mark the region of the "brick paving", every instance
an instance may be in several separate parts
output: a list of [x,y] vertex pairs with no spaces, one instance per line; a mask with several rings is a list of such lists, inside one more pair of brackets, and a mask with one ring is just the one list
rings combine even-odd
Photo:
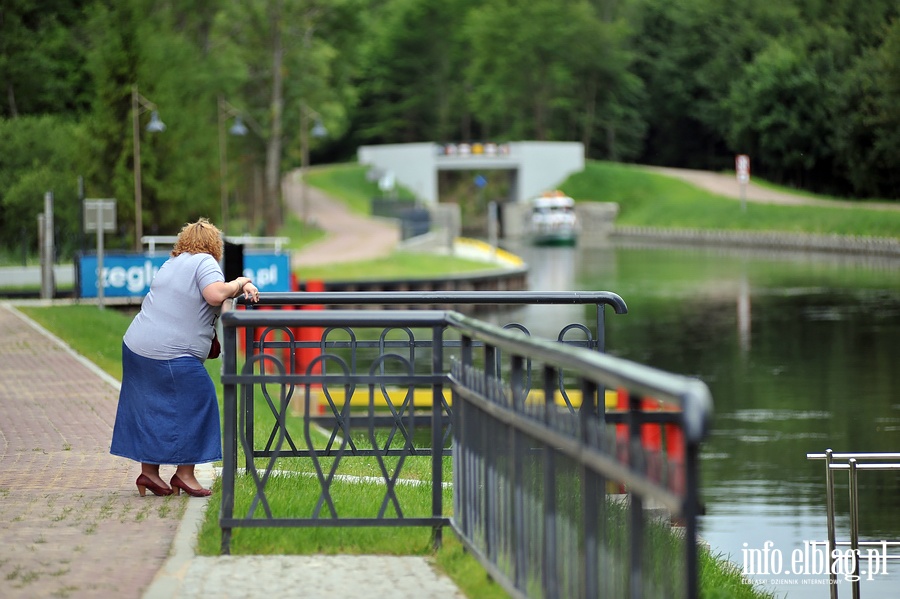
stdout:
[[66,597],[140,598],[166,560],[188,497],[140,497],[133,482],[139,473],[137,464],[108,454],[118,395],[117,386],[55,338],[41,332],[9,305],[0,305],[0,531],[0,598]]
[[[464,597],[448,577],[437,573],[425,557],[383,556],[195,556],[193,546],[206,501],[186,497],[140,497],[133,482],[139,473],[138,464],[108,454],[117,403],[118,383],[4,302],[0,302],[0,599],[67,597],[72,598],[100,598],[189,599],[207,597],[246,599],[303,596],[312,599],[390,597],[401,599],[460,599]],[[399,240],[399,229],[392,223],[360,217],[311,188],[309,198],[310,214],[330,236],[294,257],[294,267],[388,255]],[[300,214],[299,183],[286,185],[286,202]],[[213,482],[205,466],[197,475],[206,486]],[[164,467],[162,474],[165,479],[172,473]]]

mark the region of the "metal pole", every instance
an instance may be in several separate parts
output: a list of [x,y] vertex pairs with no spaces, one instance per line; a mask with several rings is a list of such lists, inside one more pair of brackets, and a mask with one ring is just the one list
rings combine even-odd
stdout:
[[54,229],[53,206],[53,192],[46,192],[44,198],[43,228],[42,247],[42,276],[41,299],[51,299],[54,294],[53,267],[54,257]]
[[103,218],[103,201],[96,201],[96,208],[97,238],[97,261],[98,309],[104,309],[104,270],[103,266],[104,252],[104,232],[105,224]]
[[45,262],[46,264],[45,247],[44,241],[45,233],[45,215],[43,212],[38,214],[37,219],[38,241],[38,246],[41,282],[40,297],[45,300],[46,286],[45,281],[46,277]]
[[492,256],[496,256],[498,241],[498,232],[499,228],[498,207],[497,202],[493,201],[489,201],[487,206],[488,218],[488,242],[492,249]]
[[849,473],[850,525],[852,561],[853,568],[852,595],[853,599],[860,599],[859,564],[859,532],[858,509],[858,482],[857,460],[852,457],[849,461],[850,472]]
[[85,216],[83,208],[85,196],[84,179],[80,174],[77,179],[77,195],[78,206],[82,208],[80,211],[79,242],[78,246],[83,255],[85,249],[86,238],[84,228],[84,220]]
[[828,550],[829,578],[830,599],[837,599],[838,595],[837,582],[837,577],[833,567],[833,553],[836,546],[835,520],[834,501],[834,485],[832,468],[833,456],[833,452],[830,448],[825,451],[826,469],[826,502],[827,524]]
[[140,252],[142,247],[142,243],[141,239],[143,235],[142,220],[141,166],[140,149],[139,104],[139,97],[137,84],[132,86],[132,111],[134,165],[133,169],[134,177],[134,198],[135,220],[135,250]]

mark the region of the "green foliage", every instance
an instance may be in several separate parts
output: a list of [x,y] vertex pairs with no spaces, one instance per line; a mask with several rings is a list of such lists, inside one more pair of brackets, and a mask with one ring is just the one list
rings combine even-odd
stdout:
[[895,158],[900,155],[900,18],[895,18],[886,28],[883,44],[864,49],[846,73],[843,87],[839,90],[841,115],[834,120],[834,145],[837,167],[846,174],[853,195],[864,197],[876,195],[890,189],[900,189],[900,171]]
[[0,119],[0,172],[0,236],[9,248],[27,247],[29,251],[37,251],[37,216],[44,211],[44,197],[47,192],[53,192],[55,226],[59,248],[62,253],[68,254],[76,248],[81,222],[81,209],[77,198],[78,180],[70,165],[77,162],[79,126],[60,115],[49,116],[26,116],[11,120]]
[[[900,7],[895,0],[868,0],[863,11],[853,0],[789,0],[777,3],[725,3],[714,0],[536,0],[524,3],[507,0],[258,0],[242,3],[75,0],[34,3],[8,0],[0,20],[0,119],[54,117],[59,132],[23,125],[36,138],[14,151],[0,147],[0,246],[19,247],[24,227],[33,245],[33,210],[23,206],[24,198],[49,185],[70,212],[59,219],[64,256],[72,251],[79,237],[71,195],[78,176],[84,176],[87,197],[118,199],[119,232],[109,237],[110,248],[133,246],[135,202],[132,88],[155,105],[168,128],[162,135],[145,132],[149,114],[142,108],[139,115],[144,231],[172,235],[182,223],[198,216],[219,217],[223,171],[229,198],[231,233],[273,233],[284,221],[279,182],[286,171],[304,162],[300,114],[324,122],[327,138],[308,137],[311,164],[351,159],[360,143],[541,139],[581,141],[592,158],[720,170],[733,168],[734,153],[750,153],[755,172],[775,182],[842,196],[898,198],[900,184]],[[254,132],[242,138],[225,137],[224,169],[220,162],[218,98],[235,106]],[[46,163],[45,139],[68,139]]]
[[0,14],[0,78],[3,100],[0,104],[0,118],[14,118],[20,115],[59,112],[83,112],[90,101],[86,72],[80,67],[84,57],[84,50],[77,26],[90,0],[49,0],[38,4],[25,0],[4,0]]
[[454,139],[459,134],[454,115],[466,114],[464,81],[459,77],[467,52],[462,27],[472,0],[399,0],[387,4],[376,12],[378,18],[372,28],[372,38],[365,43],[366,51],[361,69],[365,76],[361,78],[360,87],[364,100],[370,107],[360,119],[361,135],[370,142],[409,142]]

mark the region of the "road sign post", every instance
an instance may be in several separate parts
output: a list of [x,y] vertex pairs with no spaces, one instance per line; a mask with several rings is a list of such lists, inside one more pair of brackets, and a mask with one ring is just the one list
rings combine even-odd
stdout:
[[98,308],[104,309],[104,270],[103,265],[104,243],[104,231],[114,232],[116,228],[116,199],[85,199],[83,204],[84,224],[84,232],[97,232],[97,288]]

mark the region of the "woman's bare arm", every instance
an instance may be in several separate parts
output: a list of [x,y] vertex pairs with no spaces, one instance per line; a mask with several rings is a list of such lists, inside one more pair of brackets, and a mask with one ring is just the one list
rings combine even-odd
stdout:
[[214,306],[220,306],[227,299],[235,298],[244,292],[244,297],[254,302],[258,301],[259,295],[259,291],[249,278],[241,276],[229,282],[215,282],[208,285],[203,289],[202,294],[207,303]]

